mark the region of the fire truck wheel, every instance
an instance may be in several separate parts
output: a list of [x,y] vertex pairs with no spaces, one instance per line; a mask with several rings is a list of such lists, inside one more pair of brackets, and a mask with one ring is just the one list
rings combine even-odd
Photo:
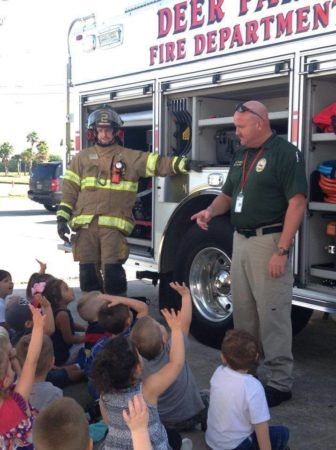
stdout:
[[313,311],[312,309],[304,308],[299,306],[293,305],[292,308],[291,316],[292,324],[293,335],[295,335],[302,331],[304,328],[308,323],[312,315]]
[[233,233],[233,229],[227,216],[215,217],[210,223],[208,232],[201,230],[197,225],[193,225],[184,237],[176,258],[177,264],[174,279],[185,282],[190,288],[193,301],[193,315],[191,327],[191,334],[202,343],[219,349],[226,331],[233,327],[232,314],[231,289],[230,273]]

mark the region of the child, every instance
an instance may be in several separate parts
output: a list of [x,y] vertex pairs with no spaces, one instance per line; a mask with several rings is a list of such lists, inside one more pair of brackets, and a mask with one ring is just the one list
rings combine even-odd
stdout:
[[[172,429],[184,430],[194,428],[197,423],[201,423],[203,429],[205,429],[206,423],[206,409],[195,380],[190,368],[186,361],[184,367],[174,382],[170,385],[168,389],[160,395],[158,403],[158,409],[161,421],[167,428]],[[171,343],[166,331],[158,322],[151,318],[147,317],[138,321],[133,328],[131,334],[131,339],[135,344],[141,356],[144,357],[144,377],[148,376],[157,372],[168,362]],[[181,296],[181,325],[184,336],[185,346],[187,346],[188,338],[192,315],[192,307],[189,289],[184,284],[170,283],[171,288],[178,292]]]
[[84,294],[79,300],[77,306],[77,310],[80,317],[88,323],[85,333],[85,350],[88,359],[90,355],[93,346],[97,343],[99,339],[110,334],[98,323],[98,312],[100,308],[105,302],[104,297],[100,291],[91,291]]
[[[77,402],[71,398],[63,398],[55,401],[47,407],[38,415],[33,428],[33,439],[35,450],[92,450],[92,441],[89,435],[89,429],[87,420],[83,410]],[[130,400],[128,406],[128,411],[124,410],[123,415],[125,421],[131,432],[134,450],[153,450],[149,440],[148,429],[148,411],[141,395],[139,395]]]
[[[108,295],[104,294],[100,294],[99,301],[104,301],[98,311],[98,324],[102,330],[105,330],[104,336],[101,337],[93,347],[86,368],[87,374],[90,374],[92,363],[95,356],[99,350],[101,350],[110,337],[114,337],[121,334],[127,337],[130,333],[133,324],[140,318],[147,316],[148,312],[148,307],[146,303],[134,299],[123,297]],[[135,312],[135,317],[133,320],[133,315],[131,309]]]
[[[49,336],[44,335],[43,340],[42,347],[37,364],[34,382],[29,399],[30,403],[35,409],[39,411],[55,400],[63,396],[63,391],[46,380],[47,375],[54,365],[54,353],[52,341]],[[29,346],[31,339],[31,335],[26,335],[21,338],[16,346],[17,355],[19,362],[23,365],[26,359]]]
[[37,363],[40,351],[42,346],[44,322],[45,318],[39,310],[30,305],[33,321],[33,328],[31,341],[25,362],[22,369],[21,375],[15,385],[13,385],[14,378],[14,374],[7,346],[0,348],[0,447],[9,450],[23,446],[27,450],[33,448],[31,444],[31,430],[34,417],[34,413],[28,402],[34,380]]
[[[29,306],[30,302],[22,298],[14,296],[10,298],[6,308],[5,317],[7,323],[12,332],[11,339],[12,344],[16,345],[20,338],[25,335],[30,334],[32,330],[32,314]],[[56,386],[63,388],[72,382],[81,380],[84,376],[84,372],[79,368],[77,364],[73,364],[62,368],[53,369],[48,373],[47,380]],[[45,315],[45,328],[44,333],[51,336],[55,329],[53,313],[50,304],[46,298],[42,297],[41,305]]]
[[50,280],[54,278],[54,276],[46,273],[47,264],[42,262],[37,259],[36,260],[40,267],[40,268],[39,272],[35,272],[30,276],[26,289],[26,298],[31,301],[32,295],[32,288],[33,288],[35,284],[43,283],[47,283]]
[[35,450],[91,450],[92,448],[92,440],[90,439],[88,422],[84,412],[80,405],[74,399],[65,397],[54,401],[39,414],[35,422],[33,429],[33,441]]
[[2,270],[0,270],[0,326],[7,327],[5,321],[5,311],[6,303],[5,299],[7,296],[12,294],[14,285],[12,281],[12,279],[11,275],[8,271]]
[[[7,325],[11,332],[11,341],[13,345],[16,345],[20,338],[25,335],[31,333],[31,329],[33,324],[31,310],[29,301],[18,296],[11,296],[8,301],[5,312],[5,320]],[[44,333],[48,335],[53,335],[55,328],[53,314],[50,303],[44,296],[41,300],[41,304],[45,317],[45,326]]]
[[228,366],[219,366],[214,373],[210,382],[210,401],[208,415],[207,431],[205,436],[207,445],[214,450],[247,450],[251,449],[270,450],[285,450],[290,433],[285,426],[267,426],[270,416],[263,386],[257,379],[248,373],[256,367],[258,356],[258,346],[255,338],[245,331],[231,330],[226,333],[222,346],[222,362]]
[[54,278],[54,279],[48,281],[44,290],[44,296],[50,301],[54,316],[55,324],[55,333],[51,336],[53,343],[55,355],[55,361],[57,366],[68,365],[79,361],[79,352],[84,348],[83,344],[84,340],[84,335],[74,333],[77,331],[85,331],[84,327],[78,324],[75,324],[71,313],[68,308],[68,306],[74,299],[74,293],[72,288],[71,288],[62,280]]
[[119,336],[109,340],[104,347],[97,355],[93,363],[92,375],[95,384],[101,393],[100,400],[100,407],[103,418],[110,428],[104,444],[103,449],[116,448],[120,450],[131,448],[131,434],[122,420],[122,410],[127,407],[129,400],[136,394],[142,392],[149,411],[149,433],[152,447],[156,450],[165,450],[170,449],[166,432],[160,421],[157,409],[157,401],[159,396],[176,378],[184,365],[184,345],[180,314],[163,309],[162,313],[171,329],[172,337],[172,343],[169,362],[158,372],[149,377],[141,384],[140,380],[142,369],[141,358],[133,343],[123,336]]
[[17,358],[16,351],[16,350],[11,344],[8,331],[3,327],[0,327],[0,348],[4,349],[5,351],[8,355],[11,362],[12,368],[16,375],[20,375],[21,373],[21,366]]
[[[85,369],[87,375],[89,379],[89,392],[95,399],[100,398],[94,387],[91,378],[91,370],[93,361],[97,354],[106,344],[110,337],[114,337],[120,334],[126,337],[130,334],[131,327],[132,327],[136,320],[146,316],[148,313],[148,308],[147,304],[141,301],[129,298],[102,294],[98,297],[104,301],[104,303],[100,308],[98,312],[98,325],[107,332],[93,347]],[[133,315],[131,309],[136,313],[134,320]]]

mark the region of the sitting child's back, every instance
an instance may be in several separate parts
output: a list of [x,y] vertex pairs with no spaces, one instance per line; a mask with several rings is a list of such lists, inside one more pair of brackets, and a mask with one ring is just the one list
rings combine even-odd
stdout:
[[207,424],[206,443],[212,450],[252,450],[257,448],[271,450],[285,450],[290,432],[285,426],[269,427],[268,423],[270,416],[264,389],[261,382],[247,372],[254,370],[259,356],[257,341],[247,331],[231,330],[226,333],[222,346],[222,360],[227,366],[221,366],[216,369],[210,381],[210,399]]
[[[195,380],[191,370],[186,361],[181,371],[176,379],[160,396],[158,402],[158,407],[161,420],[167,428],[177,428],[181,430],[193,428],[197,423],[201,423],[203,429],[206,419],[206,409]],[[146,317],[141,319],[135,324],[131,334],[131,338],[137,346],[139,352],[144,359],[144,376],[146,377],[156,373],[166,364],[168,363],[171,344],[171,336],[168,335],[164,327],[150,317]],[[190,293],[188,287],[175,282],[170,284],[171,288],[178,292],[181,296],[181,324],[184,337],[184,342],[187,349],[189,331],[190,327],[192,306]]]
[[[158,408],[161,421],[169,427],[174,426],[193,417],[205,408],[197,385],[191,370],[187,362],[185,362],[184,366],[174,382],[160,396],[158,402]],[[135,343],[141,355],[144,359],[144,378],[156,373],[165,365],[169,362],[169,356],[171,344],[171,339],[160,324],[150,317],[146,317],[139,320],[132,330],[131,338]],[[187,347],[188,338],[184,335],[185,346]]]
[[[34,382],[29,399],[30,403],[35,409],[39,411],[57,399],[63,396],[62,390],[55,386],[50,382],[46,380],[48,373],[54,365],[54,353],[52,341],[49,336],[44,335],[41,350],[37,364]],[[31,335],[26,335],[21,337],[16,347],[17,355],[18,359],[23,367],[24,362],[26,359],[29,346],[31,339]]]
[[80,317],[88,323],[85,333],[84,341],[87,358],[89,358],[91,351],[93,347],[100,339],[108,334],[103,326],[100,325],[98,321],[98,312],[101,306],[105,303],[104,296],[100,291],[91,291],[83,294],[83,295],[79,300],[77,304],[77,310]]

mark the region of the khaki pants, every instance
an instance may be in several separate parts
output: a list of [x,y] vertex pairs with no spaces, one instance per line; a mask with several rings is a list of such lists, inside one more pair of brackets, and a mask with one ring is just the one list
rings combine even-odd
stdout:
[[285,391],[292,389],[293,379],[292,373],[293,369],[292,341],[291,312],[293,277],[291,263],[287,261],[284,275],[279,278],[271,278],[268,274],[268,263],[272,255],[276,250],[277,244],[281,233],[275,233],[247,238],[235,231],[234,236],[232,266],[231,270],[232,280],[233,312],[234,326],[238,329],[243,329],[249,332],[261,342],[264,355],[264,364],[267,371],[268,385],[280,390]]
[[89,225],[78,230],[73,241],[73,256],[75,261],[79,261],[81,263],[92,263],[96,264],[98,268],[102,267],[106,264],[121,264],[125,263],[129,255],[129,250],[126,238],[119,230],[110,227],[98,226],[98,219],[96,216]]

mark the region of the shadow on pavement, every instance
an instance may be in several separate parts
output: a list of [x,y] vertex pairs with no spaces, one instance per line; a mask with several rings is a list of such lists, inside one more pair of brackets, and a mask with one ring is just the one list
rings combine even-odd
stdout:
[[49,211],[37,210],[14,210],[16,211],[11,210],[9,211],[0,211],[0,217],[4,217],[23,216],[30,216],[41,215],[54,216],[54,213],[48,212]]

